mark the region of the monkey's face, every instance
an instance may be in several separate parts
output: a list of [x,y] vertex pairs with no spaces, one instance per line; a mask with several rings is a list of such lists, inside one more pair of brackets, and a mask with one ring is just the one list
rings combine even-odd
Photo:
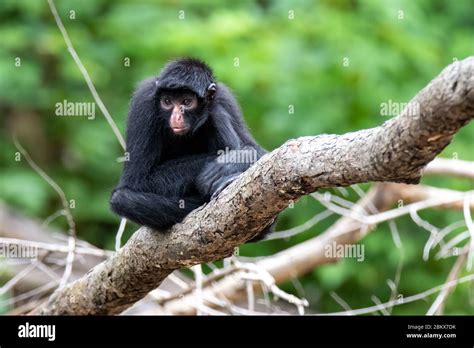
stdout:
[[169,121],[169,128],[171,129],[172,133],[179,136],[184,135],[193,130],[198,122],[199,112],[201,103],[196,95],[189,91],[181,91],[170,91],[162,93],[159,98],[160,108],[161,110]]

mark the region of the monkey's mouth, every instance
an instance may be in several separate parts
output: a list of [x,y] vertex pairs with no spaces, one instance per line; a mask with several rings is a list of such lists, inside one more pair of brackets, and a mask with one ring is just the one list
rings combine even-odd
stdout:
[[183,135],[187,133],[189,129],[189,127],[172,127],[173,133],[177,135]]

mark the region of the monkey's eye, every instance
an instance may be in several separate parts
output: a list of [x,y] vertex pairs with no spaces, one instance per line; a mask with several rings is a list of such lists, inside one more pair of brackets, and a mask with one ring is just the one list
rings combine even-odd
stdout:
[[163,108],[168,109],[173,105],[172,101],[170,97],[165,96],[160,99],[161,105]]
[[192,99],[188,98],[185,98],[183,101],[183,105],[186,106],[191,106],[192,104]]

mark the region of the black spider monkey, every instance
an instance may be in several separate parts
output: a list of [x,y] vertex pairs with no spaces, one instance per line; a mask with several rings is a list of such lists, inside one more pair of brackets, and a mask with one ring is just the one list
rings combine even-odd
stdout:
[[[205,63],[192,58],[174,60],[166,65],[158,76],[143,80],[133,95],[128,118],[126,140],[129,159],[125,163],[123,172],[119,183],[112,193],[110,203],[112,210],[119,215],[137,223],[158,230],[165,229],[181,221],[190,212],[203,204],[219,193],[239,175],[253,164],[249,161],[235,161],[236,155],[239,151],[253,152],[255,161],[267,152],[258,145],[249,132],[243,119],[238,103],[228,88],[222,83],[216,82],[212,71]],[[267,233],[273,232],[274,222],[251,241],[261,240]]]

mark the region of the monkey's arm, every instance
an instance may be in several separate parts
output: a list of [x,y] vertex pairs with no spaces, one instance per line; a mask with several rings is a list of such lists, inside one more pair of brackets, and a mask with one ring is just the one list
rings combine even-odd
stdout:
[[197,179],[197,186],[200,192],[205,195],[210,197],[218,194],[228,185],[251,166],[255,162],[267,152],[258,145],[250,133],[246,125],[237,101],[227,86],[222,83],[218,83],[215,101],[215,108],[212,116],[212,120],[216,133],[215,138],[210,140],[210,153],[214,152],[219,155],[216,160],[208,163]]
[[152,175],[135,181],[127,181],[127,177],[122,177],[120,184],[112,193],[110,201],[111,208],[115,213],[136,223],[156,229],[165,229],[180,221],[190,212],[205,203],[205,199],[197,191],[194,184],[196,173],[202,170],[205,164],[216,157],[207,155],[195,155],[164,162],[153,169]]
[[126,143],[126,162],[125,160],[121,181],[126,181],[127,184],[138,185],[145,177],[149,176],[154,163],[159,163],[161,155],[161,144],[158,135],[161,130],[160,121],[156,116],[156,103],[155,99],[156,87],[156,78],[152,77],[141,82],[134,93],[131,101],[127,120]]

